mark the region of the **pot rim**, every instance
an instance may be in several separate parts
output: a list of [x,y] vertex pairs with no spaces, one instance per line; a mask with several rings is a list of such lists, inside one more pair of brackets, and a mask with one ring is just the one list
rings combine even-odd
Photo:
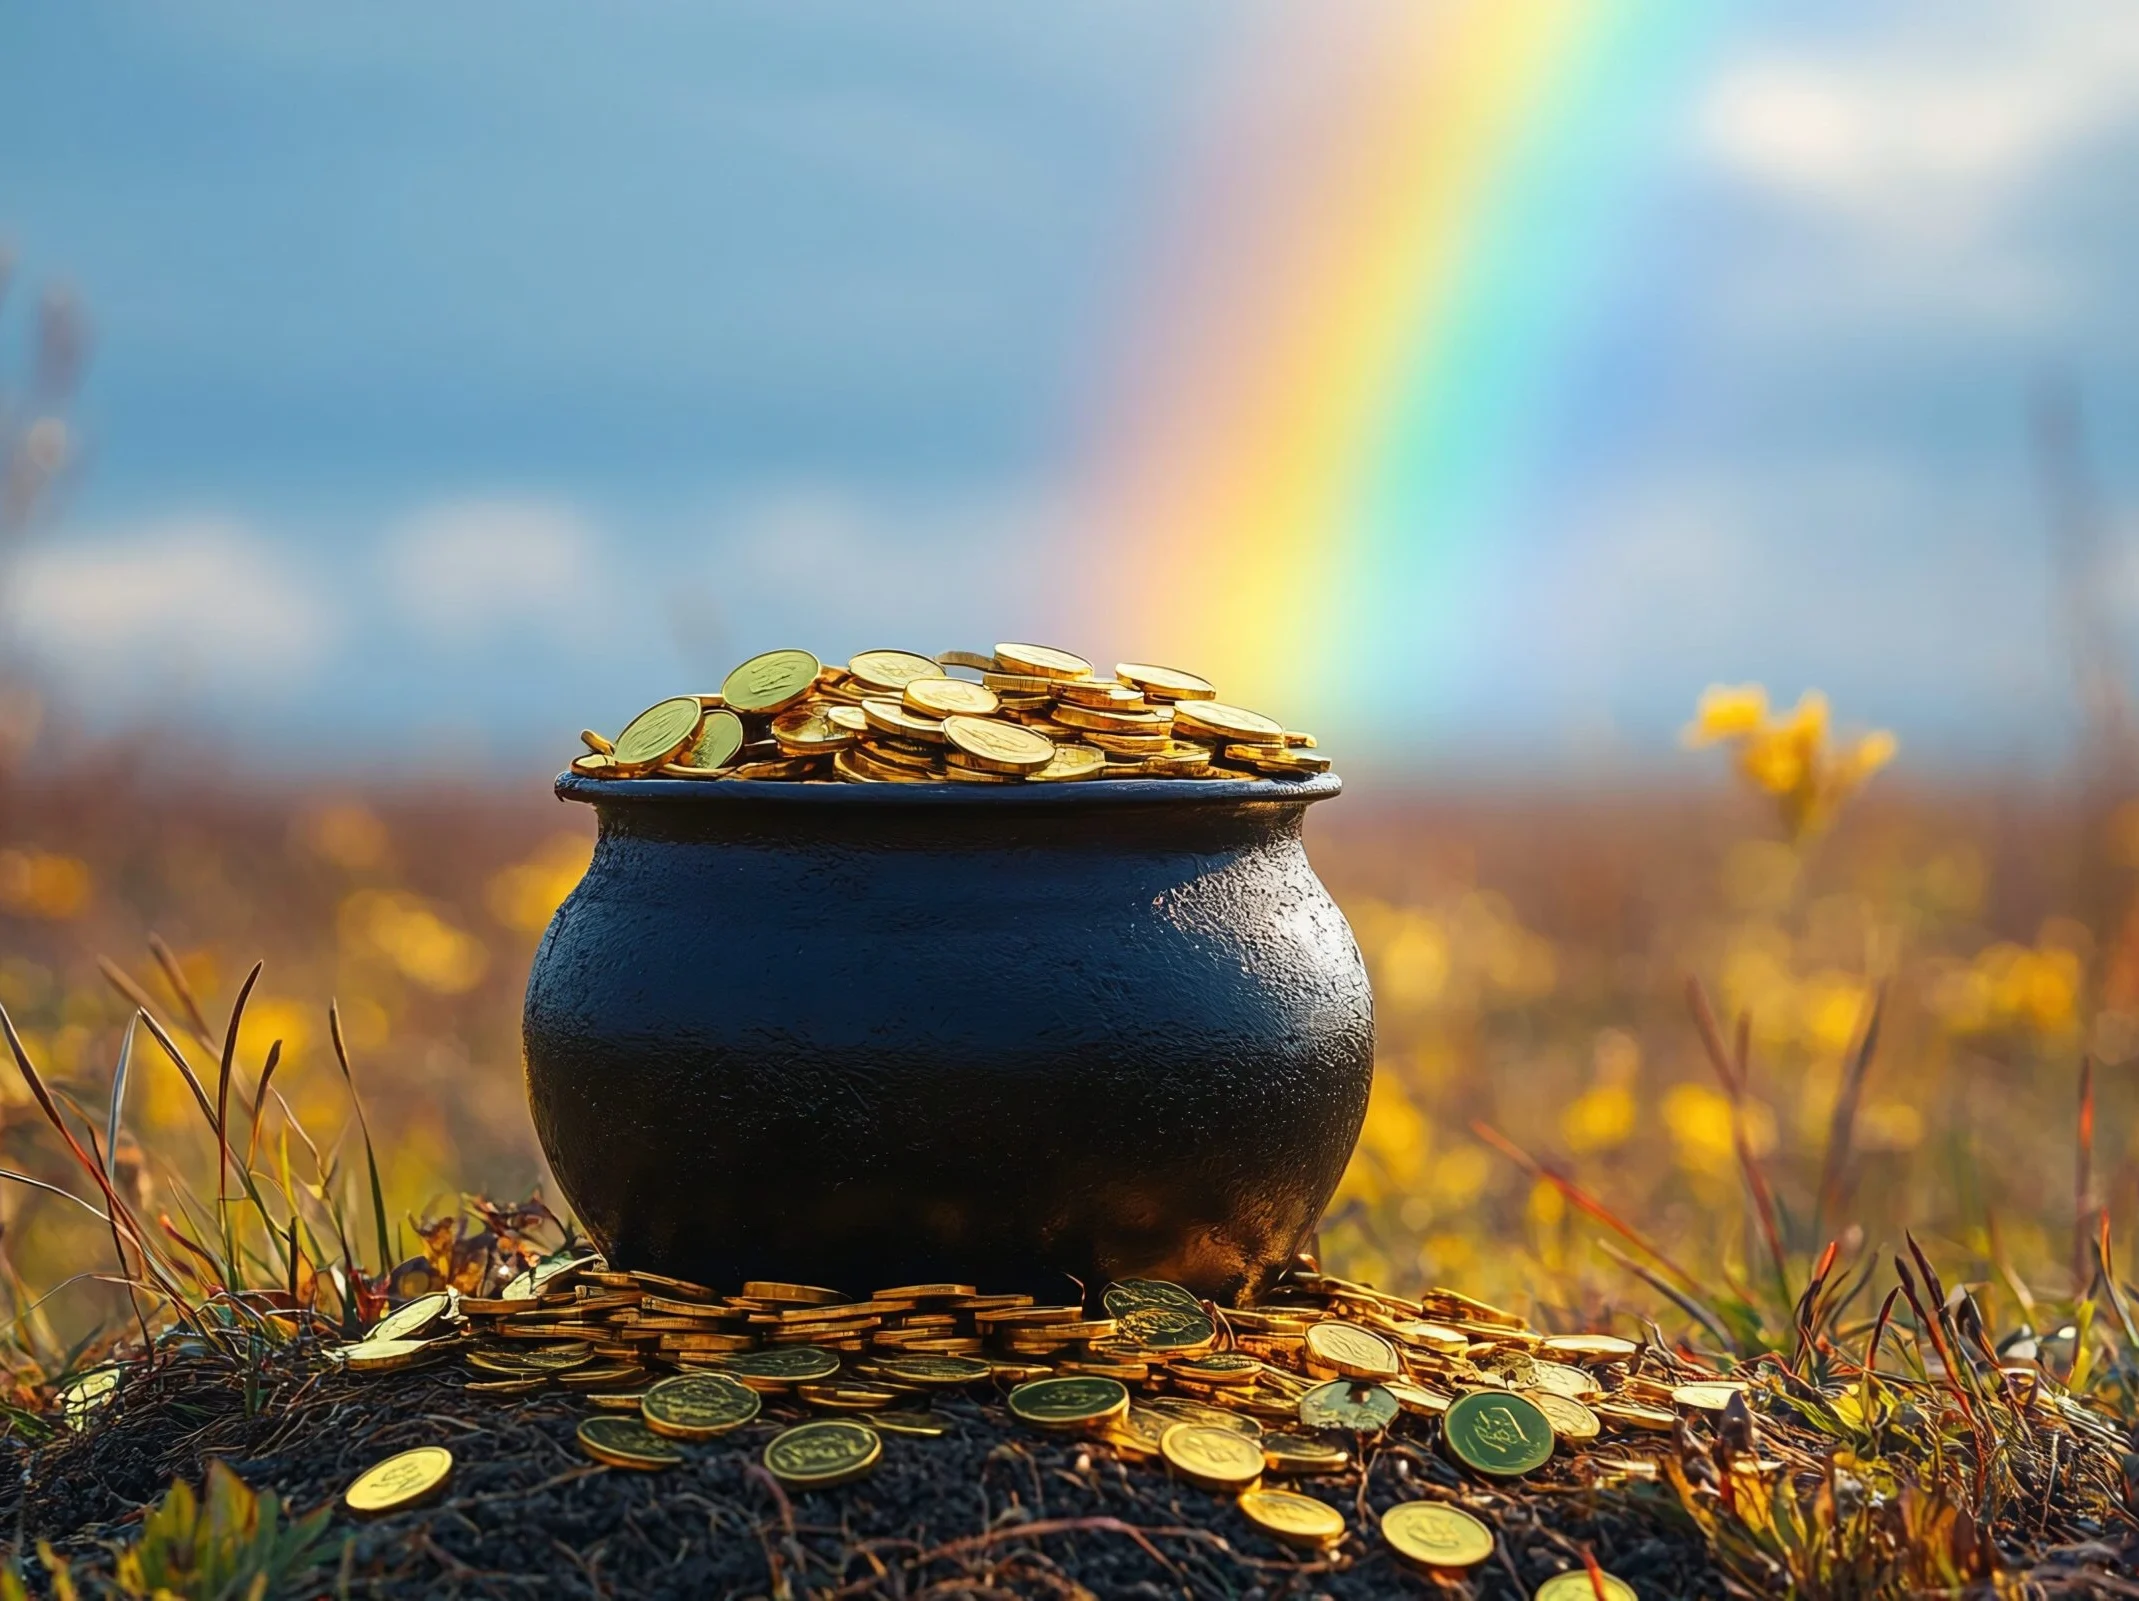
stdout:
[[596,804],[612,800],[661,805],[729,805],[759,803],[813,806],[912,807],[933,806],[1055,808],[1137,804],[1185,805],[1247,802],[1300,807],[1339,795],[1343,782],[1332,772],[1291,780],[1257,778],[1219,780],[1135,779],[1039,784],[982,785],[953,782],[863,784],[842,782],[714,781],[651,778],[593,779],[567,772],[557,776],[553,789],[560,799]]

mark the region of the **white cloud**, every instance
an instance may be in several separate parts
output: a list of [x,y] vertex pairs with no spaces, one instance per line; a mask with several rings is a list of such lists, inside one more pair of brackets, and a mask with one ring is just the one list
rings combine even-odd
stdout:
[[481,498],[435,503],[407,517],[388,534],[384,555],[389,593],[404,616],[438,636],[468,638],[531,625],[568,637],[585,633],[586,618],[599,604],[601,573],[596,532],[588,521],[570,506],[541,499]]
[[1893,24],[1838,29],[1817,47],[1763,48],[1722,70],[1699,111],[1702,146],[1715,167],[1823,226],[1815,275],[1793,258],[1776,296],[1808,304],[1808,276],[1824,285],[1819,301],[1832,307],[1870,303],[1890,315],[1896,303],[1931,312],[1956,311],[2007,324],[2034,324],[2063,307],[2072,293],[2070,254],[2045,235],[2037,208],[2047,193],[2085,179],[2087,154],[2097,145],[2139,134],[2139,34],[2119,8],[2087,0],[1979,0],[1902,9]]
[[62,536],[25,554],[8,582],[14,634],[43,665],[83,693],[128,692],[162,701],[177,687],[253,696],[290,690],[319,664],[329,640],[332,614],[310,580],[289,568],[254,530],[234,518],[200,517],[159,520],[123,533],[85,540]]

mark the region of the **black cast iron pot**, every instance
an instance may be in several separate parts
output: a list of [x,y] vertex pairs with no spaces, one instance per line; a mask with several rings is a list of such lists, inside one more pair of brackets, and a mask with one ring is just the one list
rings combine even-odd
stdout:
[[1014,1289],[1147,1273],[1229,1301],[1261,1290],[1302,1243],[1332,1193],[1363,1120],[1374,1053],[1370,989],[1351,931],[1309,866],[1301,839],[1306,805],[1339,793],[1338,781],[1129,781],[1015,788],[593,780],[560,777],[558,795],[596,806],[600,839],[587,876],[554,917],[533,963],[523,1020],[528,1083],[537,1131],[566,1198],[612,1261],[731,1289],[746,1277],[797,1280],[856,1290],[943,1279]]

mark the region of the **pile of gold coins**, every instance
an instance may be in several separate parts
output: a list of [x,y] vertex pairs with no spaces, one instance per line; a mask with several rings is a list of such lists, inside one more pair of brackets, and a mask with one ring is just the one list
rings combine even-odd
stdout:
[[571,769],[582,777],[1001,784],[1116,778],[1298,778],[1330,769],[1312,736],[1218,699],[1215,685],[1193,674],[1154,664],[1118,663],[1112,677],[1100,675],[1086,659],[1051,647],[1004,642],[990,654],[951,650],[934,657],[895,649],[866,650],[838,668],[799,648],[764,652],[735,667],[717,693],[673,696],[641,712],[613,741],[589,729]]
[[[946,1428],[928,1407],[936,1391],[999,1391],[1012,1417],[1037,1430],[1080,1435],[1132,1460],[1159,1463],[1184,1480],[1232,1496],[1255,1526],[1289,1544],[1322,1551],[1346,1539],[1350,1527],[1339,1505],[1267,1480],[1308,1481],[1357,1469],[1363,1446],[1408,1418],[1471,1476],[1479,1496],[1402,1502],[1380,1518],[1379,1534],[1399,1559],[1423,1570],[1453,1572],[1481,1563],[1495,1551],[1489,1491],[1566,1458],[1590,1484],[1654,1478],[1675,1430],[1730,1415],[1732,1438],[1753,1441],[1752,1386],[1692,1368],[1668,1351],[1609,1334],[1540,1334],[1516,1316],[1444,1289],[1411,1300],[1323,1274],[1294,1274],[1275,1297],[1251,1309],[1219,1308],[1161,1280],[1110,1283],[1093,1309],[946,1283],[891,1286],[861,1301],[808,1285],[749,1281],[733,1294],[580,1256],[545,1260],[490,1299],[434,1293],[399,1309],[336,1355],[351,1372],[389,1371],[457,1354],[472,1371],[468,1392],[503,1397],[578,1391],[591,1411],[577,1432],[586,1455],[611,1466],[656,1472],[683,1462],[685,1448],[753,1422],[768,1403],[805,1415],[764,1447],[764,1466],[790,1488],[823,1488],[866,1475],[882,1456],[885,1435],[930,1438]],[[1730,1471],[1764,1475],[1789,1464],[1746,1450]],[[401,1468],[410,1504],[442,1480]],[[359,1481],[373,1507],[384,1462]],[[1600,1573],[1605,1596],[1634,1593]]]

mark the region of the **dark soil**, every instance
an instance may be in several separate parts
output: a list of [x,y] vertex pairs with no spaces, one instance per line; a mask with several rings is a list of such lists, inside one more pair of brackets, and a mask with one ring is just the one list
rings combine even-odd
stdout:
[[[1321,1558],[1285,1547],[1251,1526],[1233,1504],[1087,1442],[1038,1434],[1014,1422],[993,1394],[940,1397],[934,1409],[949,1427],[938,1440],[886,1435],[883,1461],[866,1480],[828,1491],[789,1495],[758,1464],[763,1443],[802,1412],[774,1403],[757,1423],[714,1443],[685,1447],[682,1467],[651,1475],[597,1466],[578,1451],[573,1429],[593,1409],[570,1391],[509,1399],[467,1391],[459,1366],[355,1379],[288,1353],[271,1360],[249,1416],[240,1374],[214,1357],[173,1357],[155,1372],[137,1372],[91,1427],[35,1445],[13,1438],[0,1508],[18,1553],[48,1538],[80,1575],[109,1570],[110,1553],[175,1476],[199,1483],[211,1458],[298,1512],[336,1507],[325,1563],[307,1594],[391,1597],[1141,1597],[1344,1598],[1436,1594],[1522,1601],[1548,1576],[1579,1565],[1584,1548],[1646,1598],[1731,1596],[1696,1530],[1667,1488],[1585,1489],[1561,1461],[1505,1491],[1465,1477],[1435,1453],[1431,1423],[1406,1417],[1356,1472],[1299,1483],[1346,1512],[1353,1529],[1336,1553]],[[1421,1577],[1395,1563],[1376,1531],[1379,1511],[1426,1491],[1459,1495],[1499,1530],[1499,1551],[1464,1581]],[[417,1444],[448,1444],[458,1463],[443,1500],[367,1522],[340,1510],[339,1494],[369,1464]],[[2139,1586],[2087,1569],[2124,1564],[2098,1544],[2065,1553],[2066,1567],[2036,1566],[2034,1594],[2139,1596]]]
[[[23,1552],[45,1537],[81,1569],[98,1569],[175,1475],[198,1483],[211,1457],[299,1512],[332,1503],[362,1468],[414,1444],[448,1444],[458,1462],[445,1500],[369,1522],[338,1513],[318,1591],[356,1596],[817,1597],[1020,1596],[1342,1598],[1427,1593],[1438,1586],[1396,1565],[1375,1531],[1375,1515],[1425,1484],[1488,1495],[1443,1462],[1407,1420],[1358,1473],[1301,1484],[1348,1513],[1354,1529],[1337,1554],[1323,1559],[1285,1547],[1249,1525],[1233,1504],[1092,1444],[1038,1434],[1014,1422],[994,1397],[941,1397],[934,1406],[949,1428],[938,1440],[886,1435],[884,1458],[868,1479],[832,1490],[790,1496],[758,1464],[764,1442],[801,1412],[781,1404],[732,1437],[685,1449],[684,1466],[652,1475],[592,1464],[572,1439],[589,1406],[567,1391],[510,1400],[467,1392],[458,1367],[370,1378],[310,1373],[294,1358],[271,1370],[272,1389],[247,1417],[239,1378],[225,1366],[183,1358],[132,1379],[108,1412],[86,1431],[32,1448],[17,1441],[1,1511]],[[1698,1536],[1665,1491],[1599,1493],[1533,1483],[1482,1510],[1500,1528],[1501,1552],[1471,1577],[1475,1596],[1523,1599],[1547,1576],[1578,1564],[1583,1546],[1648,1597],[1724,1595]]]

